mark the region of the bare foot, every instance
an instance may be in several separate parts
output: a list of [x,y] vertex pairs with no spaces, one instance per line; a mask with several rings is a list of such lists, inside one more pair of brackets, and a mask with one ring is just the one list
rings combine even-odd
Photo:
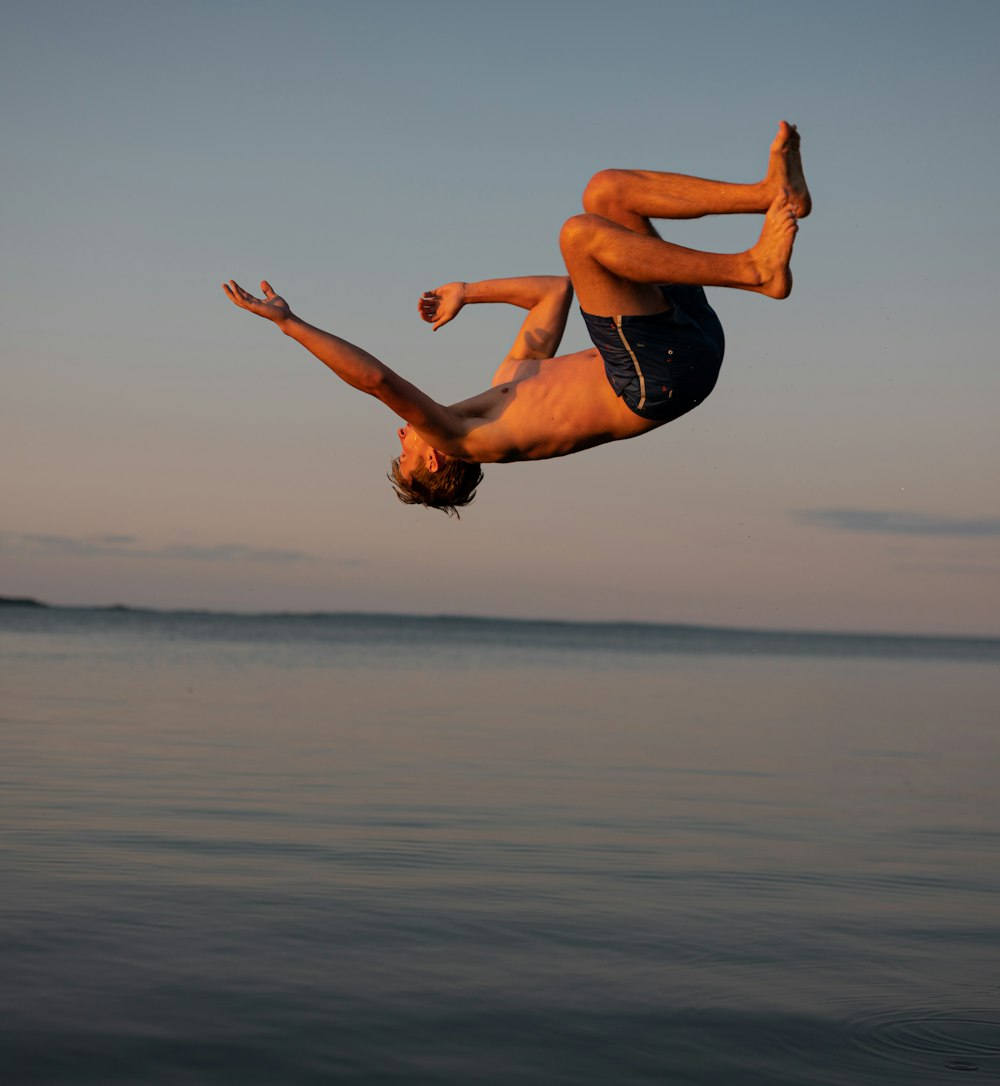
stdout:
[[781,121],[777,135],[771,145],[768,170],[766,182],[775,196],[779,194],[782,188],[789,188],[791,196],[791,206],[797,217],[801,219],[810,214],[812,207],[811,197],[804,176],[800,151],[800,137],[796,127],[785,121]]
[[797,217],[792,205],[792,192],[785,186],[774,200],[766,214],[764,225],[759,240],[748,253],[756,274],[757,284],[749,288],[773,298],[784,299],[792,292],[792,275],[789,265],[797,228]]

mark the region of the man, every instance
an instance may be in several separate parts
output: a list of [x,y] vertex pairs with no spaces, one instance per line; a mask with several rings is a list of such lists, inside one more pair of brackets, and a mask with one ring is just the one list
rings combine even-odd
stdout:
[[[397,433],[402,448],[390,474],[400,500],[454,513],[472,500],[485,464],[557,457],[648,432],[692,409],[713,390],[725,348],[722,329],[702,290],[703,286],[723,286],[785,299],[791,291],[790,259],[798,220],[811,212],[811,201],[802,170],[797,129],[782,120],[772,146],[765,180],[750,184],[733,184],[653,171],[609,170],[594,175],[583,194],[584,213],[568,219],[559,238],[569,277],[531,277],[445,285],[422,295],[417,310],[437,331],[469,304],[504,302],[529,310],[516,339],[486,391],[450,406],[441,405],[364,350],[301,321],[265,281],[259,300],[232,281],[222,287],[234,304],[271,320],[353,387],[376,397],[407,423]],[[765,213],[760,239],[750,250],[735,254],[705,253],[662,241],[649,220],[737,213]],[[556,357],[575,290],[595,348]]]

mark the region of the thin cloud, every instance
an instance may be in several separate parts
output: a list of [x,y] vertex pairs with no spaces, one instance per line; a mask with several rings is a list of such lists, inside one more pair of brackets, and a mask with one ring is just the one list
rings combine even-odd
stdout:
[[915,536],[983,538],[1000,536],[1000,518],[959,518],[936,514],[910,512],[846,509],[815,509],[794,511],[796,520],[823,528],[849,532]]
[[199,545],[176,543],[154,548],[138,546],[136,537],[121,534],[75,537],[36,533],[0,533],[0,552],[10,554],[59,557],[109,557],[214,562],[250,562],[270,564],[285,564],[317,560],[316,556],[296,550],[275,548],[261,548],[240,544]]
[[171,544],[153,553],[158,557],[186,560],[209,561],[249,561],[273,563],[282,563],[312,560],[313,556],[299,551],[269,548],[258,548],[237,544],[222,544],[211,546],[202,546],[186,544]]
[[0,550],[9,554],[22,554],[64,557],[84,557],[129,554],[135,555],[141,553],[130,546],[135,542],[134,537],[121,535],[105,535],[89,537],[73,537],[36,533],[1,533],[0,538]]

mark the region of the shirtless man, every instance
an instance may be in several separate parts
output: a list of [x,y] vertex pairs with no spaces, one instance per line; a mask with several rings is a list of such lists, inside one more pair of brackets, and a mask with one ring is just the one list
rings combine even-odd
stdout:
[[[791,292],[790,260],[798,219],[810,214],[811,201],[802,170],[797,129],[783,121],[771,146],[767,175],[759,183],[737,184],[642,170],[605,170],[592,177],[583,195],[584,213],[568,219],[559,239],[569,276],[545,276],[447,284],[422,295],[417,310],[437,331],[469,304],[503,302],[529,310],[519,332],[487,391],[449,406],[442,405],[362,349],[300,320],[265,280],[260,300],[232,281],[222,287],[234,304],[269,320],[316,356],[347,384],[378,399],[407,423],[397,431],[402,453],[392,462],[390,478],[401,501],[442,509],[450,515],[473,499],[483,464],[552,458],[646,433],[692,409],[713,390],[725,348],[722,329],[701,288],[707,286],[738,288],[781,299]],[[662,241],[650,221],[739,213],[765,214],[761,237],[751,249],[734,255],[702,252]],[[594,348],[556,357],[575,289]]]

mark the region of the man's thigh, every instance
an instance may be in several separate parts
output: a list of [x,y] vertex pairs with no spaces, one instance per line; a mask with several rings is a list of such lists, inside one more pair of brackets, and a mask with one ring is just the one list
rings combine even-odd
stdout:
[[580,306],[585,312],[606,316],[626,314],[641,315],[661,312],[670,307],[659,287],[655,284],[641,283],[620,277],[602,265],[594,256],[592,250],[602,231],[630,232],[620,225],[593,214],[585,214],[572,218],[564,225],[560,238],[562,254]]

